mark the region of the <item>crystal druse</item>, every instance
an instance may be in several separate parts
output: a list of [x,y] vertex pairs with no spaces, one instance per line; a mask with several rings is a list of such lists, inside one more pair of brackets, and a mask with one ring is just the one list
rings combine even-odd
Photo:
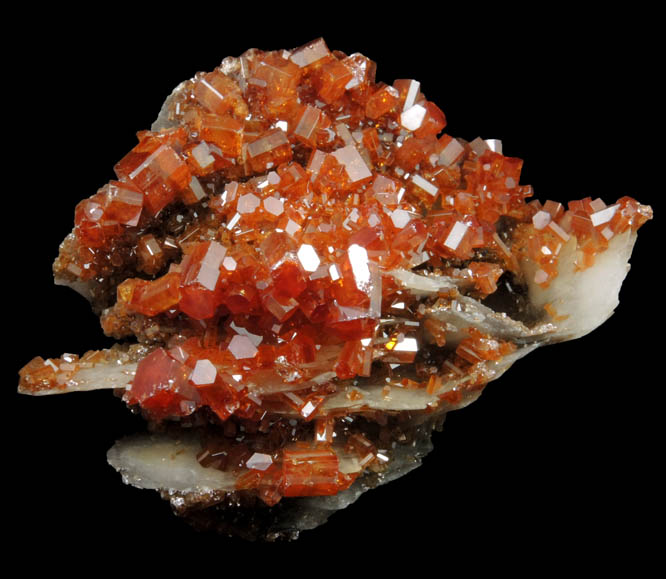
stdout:
[[250,537],[296,537],[299,531],[317,526],[366,490],[411,471],[430,448],[430,435],[448,412],[474,402],[486,384],[536,347],[585,335],[612,315],[639,227],[652,217],[651,209],[626,196],[609,205],[597,197],[562,203],[532,201],[533,187],[520,184],[522,160],[502,155],[501,141],[477,139],[468,141],[445,134],[446,115],[425,97],[417,80],[399,79],[391,85],[375,81],[375,63],[363,55],[331,51],[321,38],[293,51],[249,51],[179,85],[165,103],[150,131],[138,132],[138,144],[114,166],[116,178],[76,206],[74,231],[64,240],[54,266],[56,282],[73,287],[90,301],[107,335],[127,342],[108,349],[50,359],[35,358],[20,371],[20,393],[41,395],[110,388],[149,422],[151,433],[118,440],[107,457],[128,484],[160,491],[178,513],[200,526]]

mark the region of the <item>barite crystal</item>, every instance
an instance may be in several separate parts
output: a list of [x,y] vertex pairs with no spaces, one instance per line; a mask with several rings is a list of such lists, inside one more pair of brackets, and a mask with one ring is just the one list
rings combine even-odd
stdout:
[[626,196],[611,204],[590,197],[568,203],[530,201],[534,189],[520,183],[522,160],[503,155],[500,140],[478,138],[468,141],[443,133],[447,118],[436,104],[427,100],[418,81],[375,82],[376,64],[361,54],[343,55],[319,39],[292,51],[251,50],[181,84],[170,94],[151,130],[138,133],[139,143],[115,165],[116,178],[76,206],[74,228],[64,241],[54,265],[56,282],[74,287],[89,299],[107,335],[138,342],[56,359],[35,358],[20,370],[19,392],[37,395],[110,388],[149,421],[151,433],[118,440],[107,456],[126,483],[160,491],[178,514],[223,532],[240,532],[233,522],[241,510],[258,538],[291,537],[326,520],[331,511],[353,502],[362,492],[410,471],[430,449],[430,435],[448,412],[473,402],[487,384],[536,347],[586,335],[613,314],[639,227],[652,217],[651,209]]

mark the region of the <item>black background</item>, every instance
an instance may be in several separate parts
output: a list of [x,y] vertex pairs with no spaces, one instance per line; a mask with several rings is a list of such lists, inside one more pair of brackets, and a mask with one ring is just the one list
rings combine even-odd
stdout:
[[[655,547],[645,525],[657,519],[661,426],[656,414],[663,379],[659,377],[659,338],[650,333],[659,322],[661,247],[662,143],[657,143],[661,115],[656,81],[658,52],[648,14],[604,13],[585,21],[578,12],[533,13],[504,8],[485,14],[480,6],[454,14],[446,8],[409,7],[382,18],[383,5],[367,16],[339,6],[331,15],[276,6],[274,13],[246,5],[242,14],[209,14],[201,5],[180,7],[146,29],[131,9],[110,8],[94,18],[84,14],[41,14],[38,26],[16,21],[24,39],[10,51],[6,139],[16,144],[5,167],[9,263],[5,263],[5,411],[11,462],[6,468],[5,502],[11,515],[12,550],[24,564],[76,568],[84,553],[108,564],[134,552],[149,565],[183,563],[225,571],[231,564],[248,573],[276,564],[294,572],[361,569],[348,563],[356,557],[368,567],[395,562],[462,561],[474,568],[481,564],[538,569],[567,568],[580,561],[587,567],[643,561]],[[135,143],[135,131],[148,128],[173,87],[199,70],[211,70],[227,55],[237,56],[247,48],[293,48],[322,35],[331,49],[362,53],[378,62],[377,79],[416,78],[423,92],[447,114],[449,134],[465,138],[500,138],[506,154],[525,159],[522,182],[534,185],[537,199],[562,201],[600,195],[608,204],[627,194],[653,206],[657,218],[642,229],[616,313],[602,328],[576,341],[538,350],[490,385],[476,404],[449,416],[422,468],[373,492],[293,544],[253,544],[195,532],[174,516],[156,493],[124,486],[104,455],[116,439],[143,426],[109,391],[36,398],[15,395],[18,369],[36,355],[51,357],[110,346],[86,302],[71,290],[52,285],[51,266],[61,240],[72,229],[74,205],[113,177],[112,167]],[[41,557],[22,555],[30,545],[40,545]]]

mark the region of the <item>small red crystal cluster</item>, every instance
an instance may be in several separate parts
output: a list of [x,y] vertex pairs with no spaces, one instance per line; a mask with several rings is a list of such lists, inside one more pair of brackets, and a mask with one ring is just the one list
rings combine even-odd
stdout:
[[[254,489],[270,505],[281,497],[333,494],[350,485],[354,477],[339,472],[337,455],[331,450],[331,418],[321,407],[340,381],[370,376],[374,365],[419,364],[422,341],[417,297],[403,291],[390,272],[418,267],[467,282],[473,296],[481,299],[496,291],[499,277],[507,270],[518,275],[517,255],[525,251],[539,266],[534,281],[546,287],[557,274],[557,255],[572,234],[578,239],[581,267],[588,267],[612,237],[646,221],[638,203],[628,197],[611,206],[590,198],[568,204],[527,202],[533,188],[519,184],[522,160],[501,155],[499,143],[479,139],[469,142],[442,133],[447,121],[438,106],[426,98],[416,80],[397,80],[391,85],[375,81],[375,63],[362,55],[331,52],[321,38],[291,52],[253,50],[185,83],[171,98],[160,129],[138,133],[139,144],[115,165],[116,179],[76,206],[74,231],[55,265],[57,275],[85,282],[109,276],[131,265],[134,273],[117,285],[117,301],[101,317],[106,332],[118,336],[137,335],[146,343],[160,344],[141,360],[124,400],[141,408],[151,420],[188,416],[206,407],[221,421],[234,417],[261,425],[276,411],[315,421],[315,445],[296,443],[271,453],[248,453],[239,463],[250,470],[238,480],[239,488]],[[401,379],[395,385],[402,388],[422,388],[436,395],[444,376],[486,360],[498,360],[515,347],[474,330],[456,346],[454,357],[419,380]],[[31,362],[21,372],[25,388],[61,387],[77,368],[78,358]],[[427,336],[441,349],[447,342],[446,326],[430,319],[422,321]],[[349,448],[369,463],[367,444],[358,440]],[[461,393],[448,390],[441,399],[455,404]],[[381,323],[386,316],[403,320],[388,326]]]

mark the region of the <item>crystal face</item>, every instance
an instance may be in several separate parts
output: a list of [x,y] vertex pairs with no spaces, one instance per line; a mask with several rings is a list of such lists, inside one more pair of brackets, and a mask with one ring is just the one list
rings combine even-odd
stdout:
[[[187,82],[174,93],[151,131],[139,134],[139,144],[116,165],[117,179],[77,207],[74,230],[64,243],[54,267],[57,279],[83,290],[101,315],[104,332],[119,339],[137,337],[139,345],[47,360],[36,358],[21,371],[21,390],[32,395],[111,387],[165,432],[121,441],[109,453],[109,461],[134,485],[172,491],[172,504],[182,498],[190,509],[216,504],[220,492],[254,497],[260,510],[301,497],[353,496],[405,463],[418,461],[430,431],[447,412],[475,400],[484,385],[538,345],[585,335],[612,312],[637,230],[651,215],[650,209],[627,197],[609,205],[590,198],[568,204],[530,201],[532,188],[519,184],[522,161],[501,155],[497,141],[465,141],[441,133],[447,122],[440,108],[426,99],[417,80],[398,80],[391,87],[374,82],[375,64],[361,55],[332,54],[320,39],[292,53],[251,51]],[[184,450],[163,479],[154,470],[179,436]],[[590,304],[585,290],[608,278],[607,296]],[[192,425],[193,436],[174,433],[173,424]],[[413,440],[418,450],[404,454]]]

